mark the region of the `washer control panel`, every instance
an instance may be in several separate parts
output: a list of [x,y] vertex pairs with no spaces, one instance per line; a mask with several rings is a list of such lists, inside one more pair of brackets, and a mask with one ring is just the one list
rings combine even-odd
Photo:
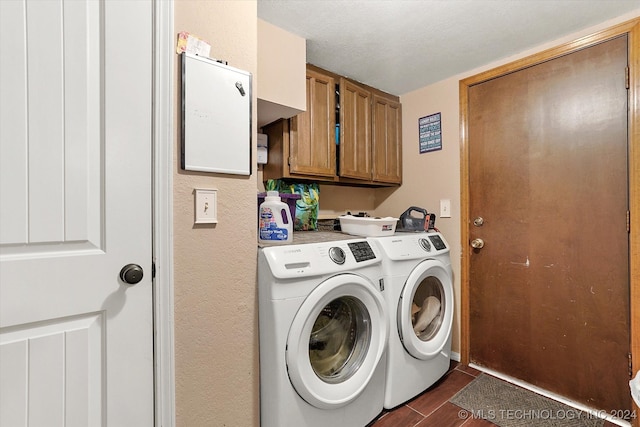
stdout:
[[353,239],[349,239],[294,245],[276,245],[260,248],[259,262],[268,265],[271,275],[277,278],[309,277],[323,275],[328,275],[346,271],[356,271],[362,268],[368,268],[382,263],[382,252],[378,246],[364,239]]
[[345,253],[341,248],[337,247],[331,247],[329,250],[329,256],[331,260],[337,264],[341,265],[345,263],[346,257]]
[[360,241],[358,242],[348,243],[349,248],[352,252],[356,261],[356,262],[360,262],[377,258],[371,247],[368,241]]

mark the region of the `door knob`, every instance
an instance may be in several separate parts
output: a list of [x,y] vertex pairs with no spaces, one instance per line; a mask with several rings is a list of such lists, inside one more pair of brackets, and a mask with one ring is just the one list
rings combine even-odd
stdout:
[[143,271],[142,267],[136,264],[127,264],[122,268],[120,272],[120,276],[121,280],[128,284],[134,285],[138,283],[142,280],[143,276]]
[[485,220],[481,217],[476,217],[473,221],[474,226],[479,227],[483,225],[484,221]]
[[475,249],[479,249],[483,248],[484,244],[484,242],[482,239],[478,238],[471,240],[471,246]]

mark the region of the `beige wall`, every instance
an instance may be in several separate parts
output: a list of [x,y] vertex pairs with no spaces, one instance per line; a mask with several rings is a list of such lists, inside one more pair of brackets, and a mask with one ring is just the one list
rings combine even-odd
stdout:
[[340,215],[350,212],[354,214],[360,212],[368,212],[372,214],[375,208],[375,194],[373,189],[364,187],[337,186],[331,185],[320,185],[320,197],[319,218],[335,218]]
[[258,100],[258,125],[263,126],[280,118],[288,118],[306,110],[306,44],[305,39],[282,29],[258,18],[257,22],[258,54],[258,73],[261,83],[257,92]]
[[[261,173],[246,177],[181,172],[176,159],[174,182],[175,311],[176,416],[178,426],[259,426],[257,298],[256,294],[256,229],[255,224],[256,188],[261,189]],[[439,199],[451,199],[452,219],[438,218],[436,224],[451,245],[457,304],[459,308],[460,276],[460,155],[458,124],[458,80],[596,31],[640,15],[639,9],[632,13],[481,68],[475,69],[401,96],[403,107],[403,138],[404,184],[398,189],[321,186],[321,216],[328,217],[346,212],[365,210],[380,216],[397,216],[411,205],[421,206],[439,215]],[[256,1],[230,1],[175,0],[175,31],[190,31],[212,44],[212,56],[228,60],[231,65],[254,73],[254,95],[257,83]],[[442,112],[443,147],[441,151],[424,154],[418,152],[417,118],[437,112]],[[193,227],[193,188],[218,188],[218,225]],[[455,320],[453,350],[459,352],[459,309]],[[179,152],[179,140],[176,134],[176,157]]]
[[[252,177],[188,172],[181,171],[178,164],[179,138],[176,134],[175,145],[176,160],[174,178],[175,324],[176,417],[178,426],[259,426],[256,272],[257,237],[255,224],[256,196],[255,164]],[[211,56],[227,60],[231,66],[249,71],[254,75],[253,105],[255,110],[257,55],[257,1],[205,1],[175,0],[175,32],[188,31],[212,44]],[[218,188],[218,225],[194,226],[194,188]],[[255,154],[255,112],[252,130],[253,149]],[[176,76],[180,75],[176,55]],[[176,102],[180,99],[176,86]]]

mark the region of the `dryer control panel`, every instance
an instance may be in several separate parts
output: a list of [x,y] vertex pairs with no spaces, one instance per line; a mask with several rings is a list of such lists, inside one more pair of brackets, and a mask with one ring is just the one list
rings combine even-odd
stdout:
[[439,251],[442,250],[447,249],[447,247],[440,235],[430,235],[429,238],[433,244],[434,248]]
[[375,242],[389,260],[396,261],[419,259],[448,254],[449,250],[448,244],[442,235],[438,232],[428,232],[423,233],[397,233],[393,236],[377,237],[368,238]]

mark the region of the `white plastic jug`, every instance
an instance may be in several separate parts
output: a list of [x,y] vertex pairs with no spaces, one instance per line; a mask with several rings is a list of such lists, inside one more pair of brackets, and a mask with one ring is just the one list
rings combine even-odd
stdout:
[[639,370],[636,374],[635,378],[632,379],[629,383],[631,391],[631,394],[634,401],[637,406],[640,406],[640,372]]
[[277,191],[268,191],[264,201],[259,208],[259,242],[264,243],[279,244],[293,242],[293,223],[288,205],[282,201]]

